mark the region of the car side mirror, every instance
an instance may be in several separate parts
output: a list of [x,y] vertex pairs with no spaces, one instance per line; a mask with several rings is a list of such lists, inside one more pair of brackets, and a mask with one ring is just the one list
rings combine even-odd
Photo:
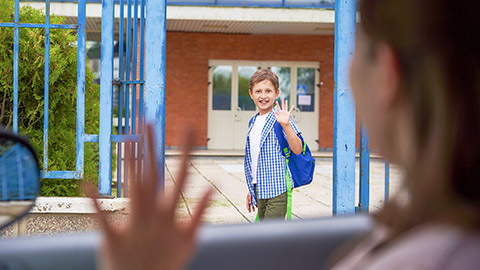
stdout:
[[40,173],[38,160],[32,145],[24,138],[20,136],[4,130],[0,130],[0,229],[4,228],[25,216],[32,207],[39,192],[40,180]]

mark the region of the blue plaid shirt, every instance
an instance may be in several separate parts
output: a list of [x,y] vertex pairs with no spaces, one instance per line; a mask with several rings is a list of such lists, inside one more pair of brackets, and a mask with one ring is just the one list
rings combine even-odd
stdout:
[[[273,198],[285,192],[286,192],[285,163],[285,158],[282,154],[274,129],[274,124],[277,122],[273,110],[277,110],[275,107],[267,116],[261,135],[260,148],[257,164],[257,195],[259,199],[266,199]],[[245,152],[245,157],[244,166],[247,186],[252,197],[252,201],[253,205],[257,205],[252,181],[253,179],[252,175],[250,145],[250,132],[258,113],[253,117],[247,133]],[[290,118],[290,124],[295,132],[295,133],[300,134],[300,132],[296,126],[292,118]],[[287,139],[285,132],[282,133]]]

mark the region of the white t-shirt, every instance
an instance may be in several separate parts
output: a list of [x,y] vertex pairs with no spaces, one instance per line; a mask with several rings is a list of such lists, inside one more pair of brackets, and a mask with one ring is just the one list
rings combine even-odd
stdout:
[[251,164],[252,172],[252,178],[253,176],[252,184],[256,184],[257,182],[257,166],[260,147],[261,134],[266,121],[266,119],[268,114],[263,114],[265,115],[258,115],[255,119],[249,135],[250,143],[250,150],[252,162]]

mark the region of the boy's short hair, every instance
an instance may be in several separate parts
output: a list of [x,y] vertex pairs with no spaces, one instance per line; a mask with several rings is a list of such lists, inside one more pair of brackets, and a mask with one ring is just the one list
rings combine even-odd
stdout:
[[269,69],[259,69],[254,73],[250,79],[249,84],[249,91],[253,91],[252,90],[255,84],[261,82],[265,80],[269,80],[272,84],[276,91],[277,90],[279,89],[279,80],[277,75]]

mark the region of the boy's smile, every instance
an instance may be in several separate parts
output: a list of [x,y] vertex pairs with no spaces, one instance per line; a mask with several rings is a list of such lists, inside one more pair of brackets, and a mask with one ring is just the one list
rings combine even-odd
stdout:
[[270,80],[266,79],[253,85],[253,88],[249,91],[250,96],[259,110],[259,115],[263,115],[270,112],[276,99],[278,98],[279,94],[279,89],[275,89],[273,85]]

